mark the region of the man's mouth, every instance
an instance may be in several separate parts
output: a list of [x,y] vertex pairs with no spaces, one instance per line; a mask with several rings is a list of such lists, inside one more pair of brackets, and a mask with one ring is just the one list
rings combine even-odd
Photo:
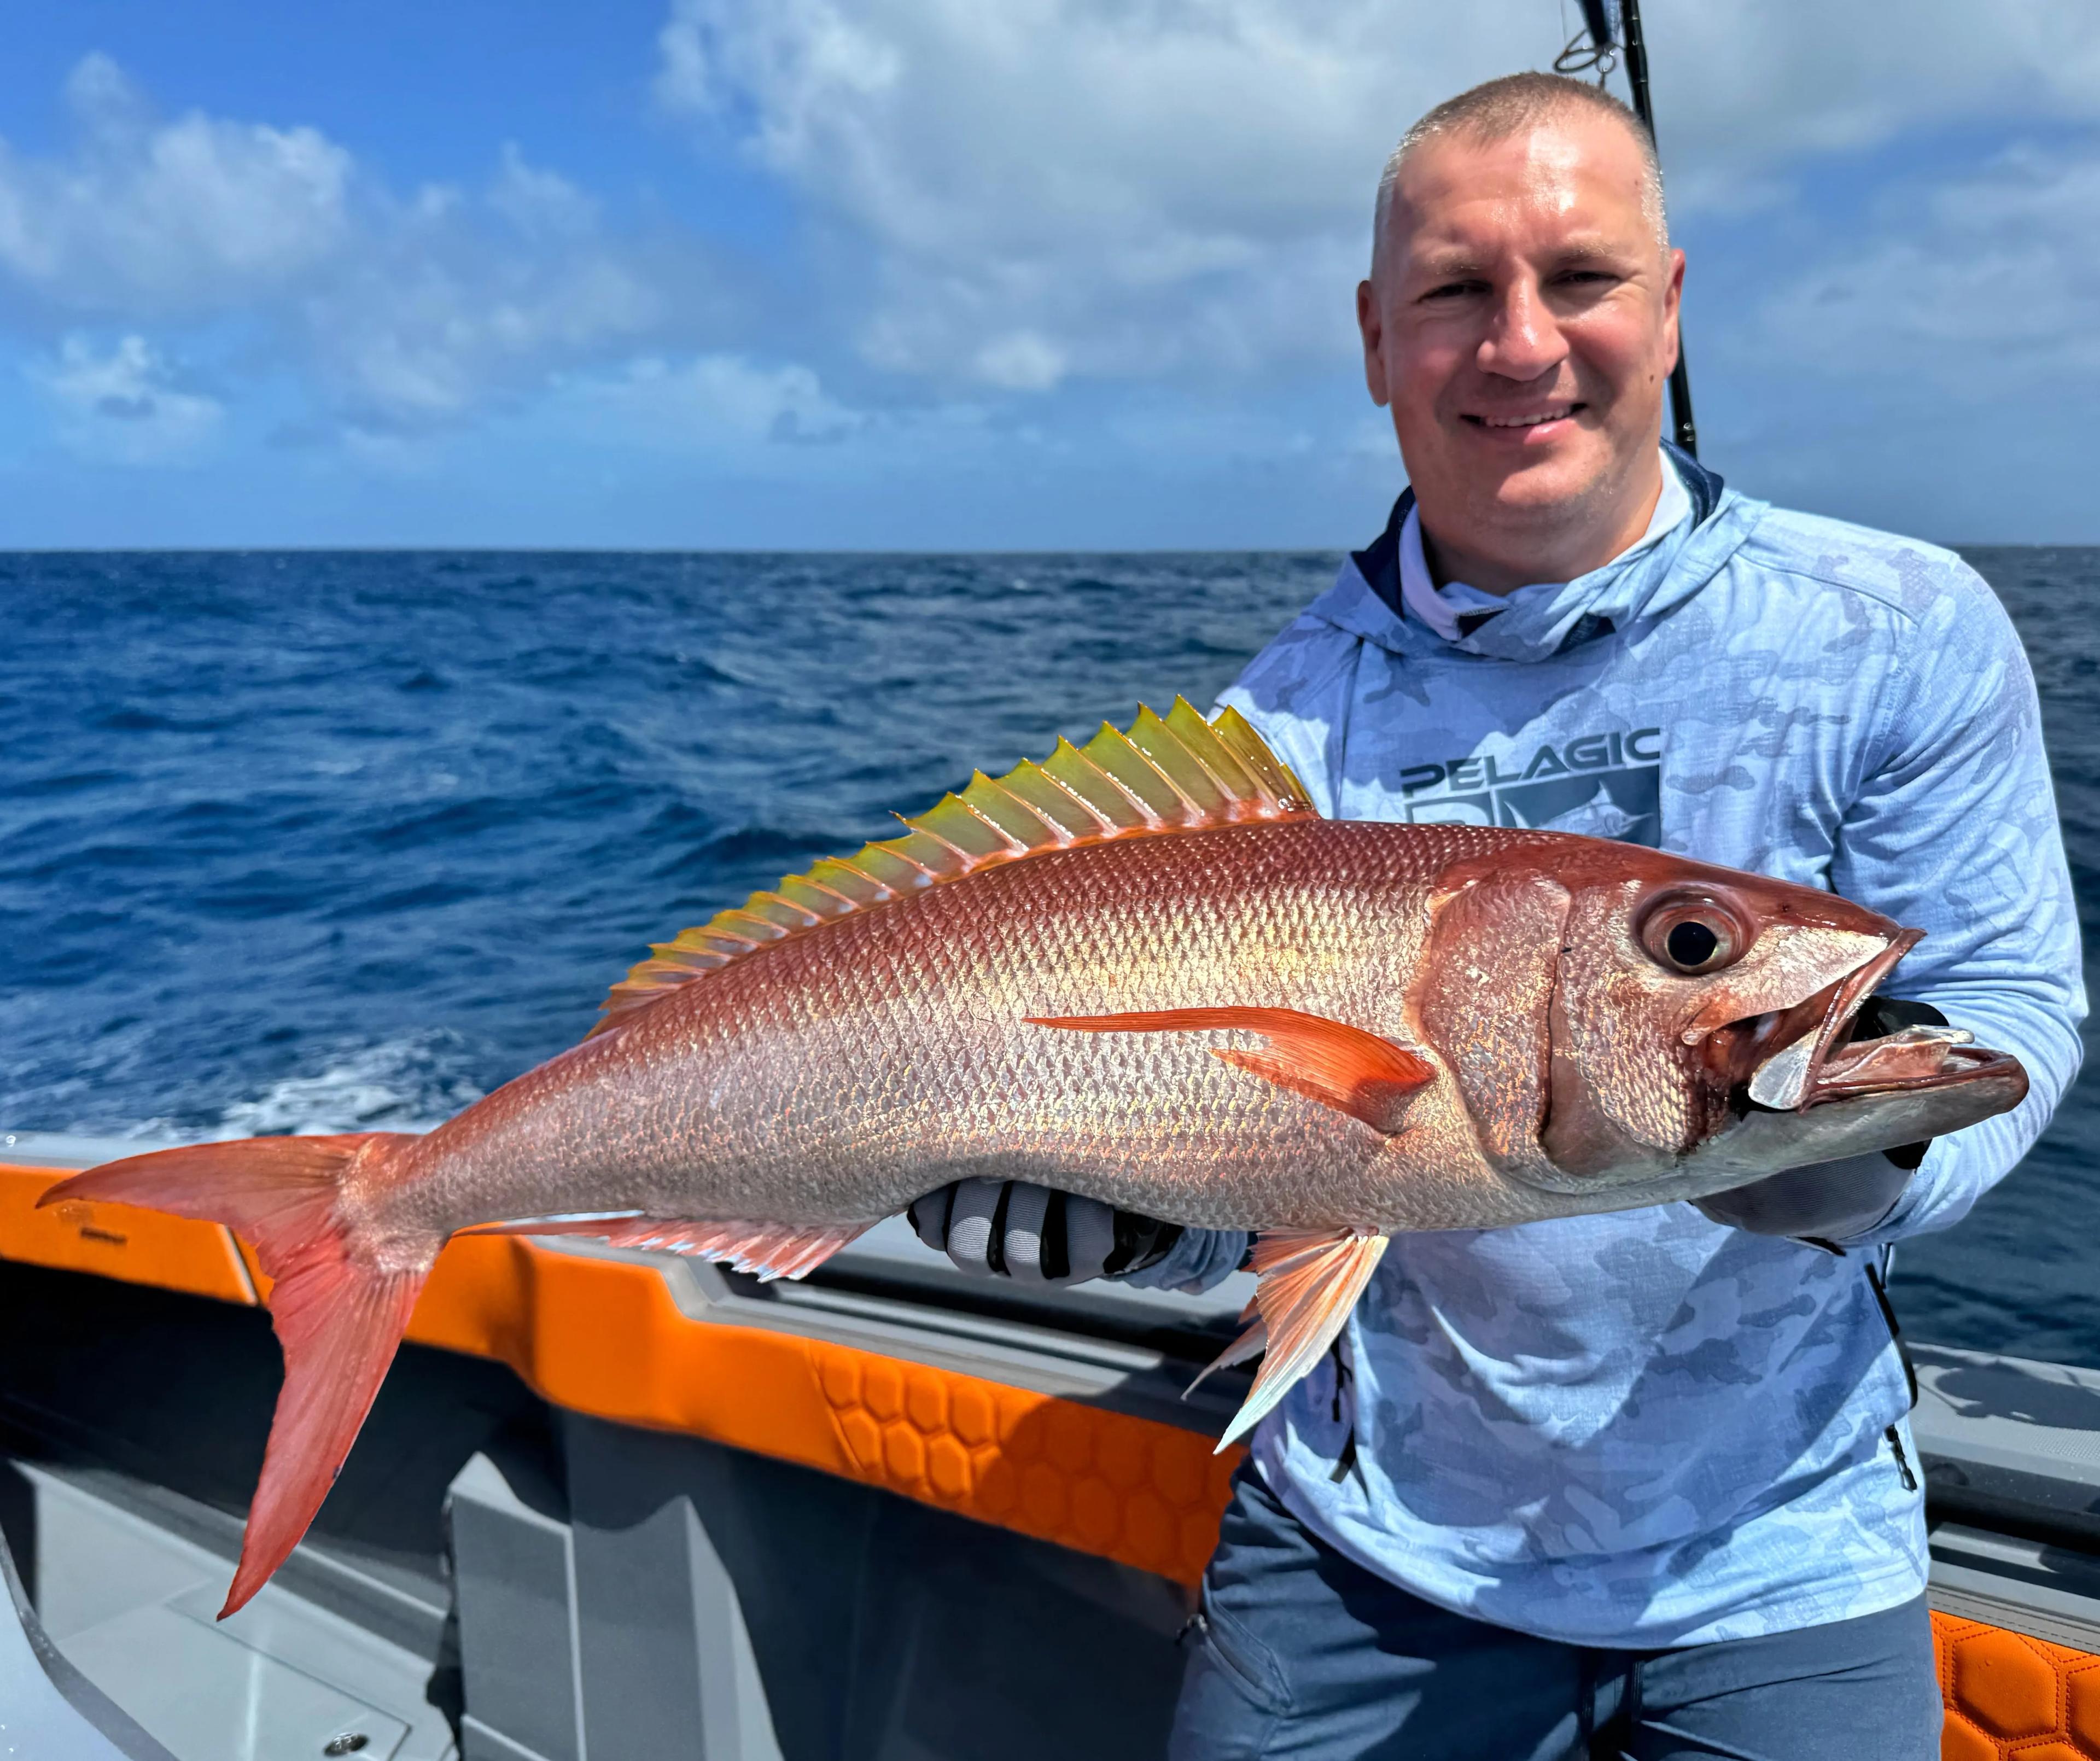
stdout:
[[1530,429],[1568,419],[1585,406],[1579,403],[1567,403],[1525,413],[1465,413],[1462,420],[1483,429],[1503,431]]

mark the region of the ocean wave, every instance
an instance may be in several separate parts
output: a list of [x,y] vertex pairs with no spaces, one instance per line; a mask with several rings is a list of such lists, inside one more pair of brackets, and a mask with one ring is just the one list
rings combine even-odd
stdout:
[[233,1099],[218,1107],[218,1117],[201,1127],[194,1115],[180,1120],[164,1117],[140,1123],[128,1135],[165,1140],[213,1141],[268,1135],[324,1135],[377,1130],[419,1132],[430,1130],[481,1097],[484,1091],[466,1074],[471,1052],[461,1035],[435,1030],[376,1044],[336,1047],[315,1057],[319,1069],[281,1078],[254,1097]]

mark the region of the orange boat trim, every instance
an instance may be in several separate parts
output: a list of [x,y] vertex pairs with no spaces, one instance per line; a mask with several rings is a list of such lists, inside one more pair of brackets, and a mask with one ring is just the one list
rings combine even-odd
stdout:
[[[549,1251],[519,1237],[479,1236],[457,1238],[443,1250],[410,1319],[409,1340],[504,1362],[550,1403],[607,1420],[693,1435],[884,1488],[920,1502],[1193,1585],[1212,1549],[1238,1450],[1216,1457],[1203,1434],[994,1381],[787,1333],[696,1320],[682,1311],[660,1270],[647,1264]],[[0,1257],[254,1304],[269,1282],[224,1227],[111,1205],[67,1204],[38,1212],[35,1201],[64,1171],[0,1167]]]
[[2100,1756],[2100,1657],[1970,1620],[1935,1613],[1932,1620],[1939,1673],[1946,1711],[1942,1743],[1943,1761],[2080,1761]]

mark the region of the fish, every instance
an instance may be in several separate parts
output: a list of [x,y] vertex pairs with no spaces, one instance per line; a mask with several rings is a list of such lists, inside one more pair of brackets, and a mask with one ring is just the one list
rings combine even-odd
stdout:
[[245,1604],[299,1542],[354,1442],[441,1247],[461,1231],[571,1235],[713,1259],[763,1278],[798,1278],[921,1196],[967,1176],[1033,1181],[1182,1226],[1251,1230],[1257,1295],[1220,1364],[1263,1360],[1224,1442],[1245,1434],[1329,1348],[1396,1231],[1487,1229],[1708,1196],[1776,1172],[1943,1136],[2018,1104],[2027,1084],[2018,1058],[1917,1025],[1855,1043],[1855,1018],[1921,933],[1829,893],[1637,846],[1545,830],[1331,820],[1235,710],[1211,721],[1180,700],[992,780],[982,772],[891,837],[810,868],[657,947],[612,988],[589,1035],[424,1135],[378,1132],[195,1145],[117,1160],[58,1182],[40,1201],[126,1204],[227,1225],[251,1245],[264,1272],[285,1374],[224,1616]]

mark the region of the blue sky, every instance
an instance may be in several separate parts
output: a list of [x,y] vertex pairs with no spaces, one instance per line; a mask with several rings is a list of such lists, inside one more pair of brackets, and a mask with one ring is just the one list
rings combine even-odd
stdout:
[[[1573,25],[1560,0],[601,0],[601,4],[261,5],[78,0],[18,15],[0,69],[0,545],[473,545],[801,548],[1343,546],[1369,537],[1400,479],[1389,432],[1363,397],[1350,311],[1379,162],[1422,108],[1480,77],[1548,63]],[[1692,256],[1686,316],[1705,457],[1750,492],[1950,541],[2100,541],[2089,412],[2100,382],[2100,11],[2085,0],[1912,0],[1895,35],[1885,4],[1649,0],[1647,15],[1675,232]]]

